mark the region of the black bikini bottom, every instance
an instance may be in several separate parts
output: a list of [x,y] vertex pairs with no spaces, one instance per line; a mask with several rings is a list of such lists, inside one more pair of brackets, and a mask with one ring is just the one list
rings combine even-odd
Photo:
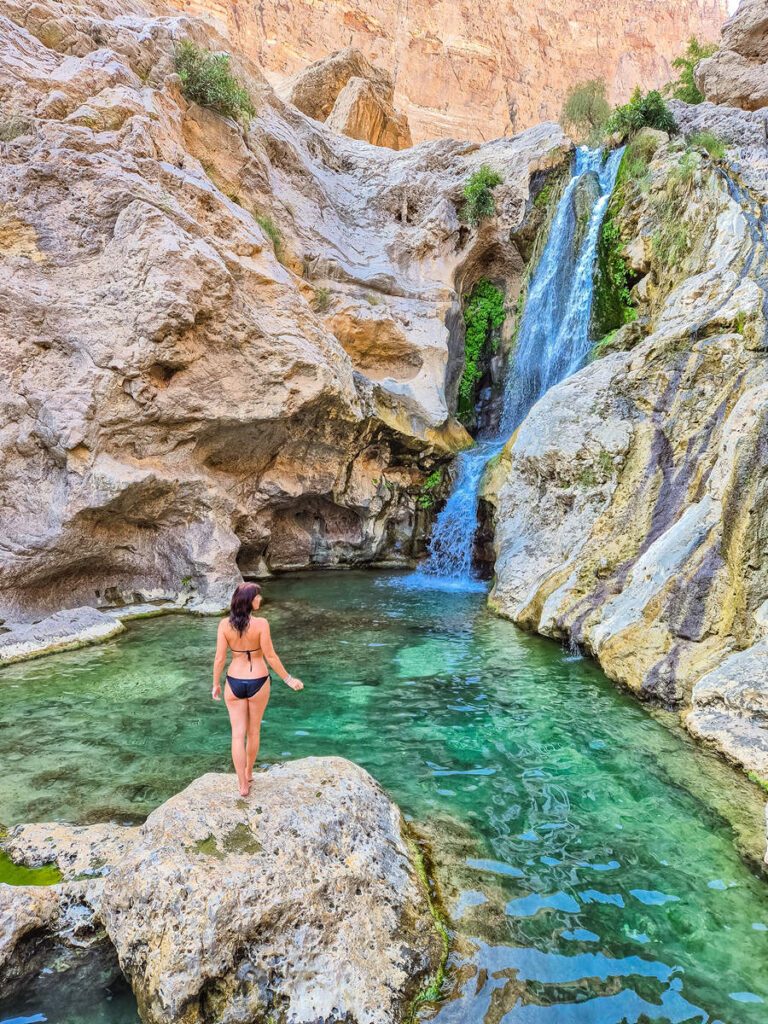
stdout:
[[269,675],[256,679],[239,679],[227,675],[227,681],[234,696],[240,699],[246,699],[255,696],[260,690],[270,679]]

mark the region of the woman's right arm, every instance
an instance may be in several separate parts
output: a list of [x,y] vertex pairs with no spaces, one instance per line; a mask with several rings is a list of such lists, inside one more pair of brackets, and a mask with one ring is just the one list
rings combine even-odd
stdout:
[[212,698],[215,700],[221,700],[221,675],[226,663],[227,651],[227,642],[224,630],[226,623],[222,620],[219,625],[217,636],[217,643],[213,669],[213,679]]
[[263,655],[269,666],[274,669],[288,686],[297,691],[303,689],[303,685],[302,681],[289,675],[286,671],[281,661],[275,651],[272,642],[269,624],[265,619],[260,639]]

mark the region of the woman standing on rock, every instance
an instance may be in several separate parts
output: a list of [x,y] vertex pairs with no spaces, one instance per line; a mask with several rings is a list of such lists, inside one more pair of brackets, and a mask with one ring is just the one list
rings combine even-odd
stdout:
[[233,655],[225,687],[225,701],[230,718],[232,733],[232,758],[237,775],[241,795],[246,796],[253,778],[253,767],[258,753],[261,723],[270,695],[270,679],[267,663],[281,676],[286,684],[296,691],[303,689],[303,682],[287,673],[274,649],[267,620],[252,614],[261,605],[261,588],[255,583],[244,583],[237,587],[232,597],[229,617],[219,623],[213,673],[213,700],[221,700],[221,675],[226,663],[228,647]]

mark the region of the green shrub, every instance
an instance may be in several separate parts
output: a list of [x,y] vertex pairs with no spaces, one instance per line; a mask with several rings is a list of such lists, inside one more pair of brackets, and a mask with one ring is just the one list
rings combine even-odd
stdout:
[[644,127],[648,127],[672,133],[678,130],[677,123],[658,90],[651,90],[644,96],[636,86],[629,103],[616,108],[604,127],[607,134],[618,133],[624,138],[631,136]]
[[482,353],[496,351],[498,340],[495,332],[504,322],[506,315],[504,304],[504,293],[484,277],[476,283],[471,292],[464,310],[463,316],[466,327],[465,344],[465,365],[459,387],[458,414],[459,419],[465,422],[472,417],[474,410],[476,385],[482,374],[478,363]]
[[261,216],[257,216],[255,220],[268,236],[272,242],[275,254],[279,261],[282,255],[283,236],[279,228],[268,214]]
[[502,183],[501,176],[487,165],[483,165],[476,171],[472,173],[465,183],[463,190],[464,201],[459,211],[459,217],[463,222],[475,225],[496,213],[495,201],[491,191],[496,186]]
[[611,115],[611,108],[606,96],[606,82],[602,79],[594,79],[575,84],[569,91],[560,115],[560,122],[566,130],[572,130],[579,140],[596,143],[602,134],[606,124]]
[[328,308],[330,304],[330,290],[326,287],[319,287],[315,289],[314,304],[313,302],[314,308],[317,312],[325,312]]
[[534,206],[538,209],[545,208],[552,193],[552,184],[550,183],[545,185],[534,201]]
[[680,72],[678,79],[667,84],[664,89],[664,95],[670,95],[674,98],[694,105],[702,102],[704,98],[695,83],[693,74],[696,64],[701,60],[712,55],[717,49],[716,43],[703,45],[694,37],[691,37],[686,50],[684,54],[673,61],[671,66]]
[[436,500],[436,496],[435,492],[441,482],[442,476],[442,470],[436,469],[426,479],[416,500],[417,506],[425,510],[430,510],[434,507]]
[[596,268],[593,296],[592,324],[594,335],[602,338],[624,324],[636,319],[637,314],[631,299],[629,272],[623,254],[624,247],[614,215],[616,211],[612,204],[607,211],[601,227],[597,245]]
[[689,145],[696,147],[703,148],[711,158],[718,160],[723,160],[726,150],[726,145],[725,141],[719,138],[709,131],[700,131],[691,136],[689,140]]
[[247,91],[230,72],[230,55],[222,53],[212,53],[187,40],[178,44],[174,52],[175,69],[181,78],[183,94],[190,100],[224,115],[236,118],[241,115],[247,122],[256,111]]

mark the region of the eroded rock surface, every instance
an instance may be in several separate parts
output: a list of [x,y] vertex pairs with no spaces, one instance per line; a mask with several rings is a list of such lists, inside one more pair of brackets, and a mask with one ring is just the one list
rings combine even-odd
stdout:
[[696,67],[694,76],[697,86],[711,102],[752,111],[768,106],[768,0],[742,0],[733,16],[723,25],[720,48],[713,56],[702,61]]
[[72,649],[105,640],[121,632],[124,627],[120,620],[91,607],[84,607],[58,612],[33,624],[21,623],[10,628],[0,635],[0,664],[6,664],[58,651]]
[[[65,607],[183,599],[188,608],[218,611],[243,573],[263,575],[274,569],[356,563],[407,564],[422,543],[424,519],[417,500],[426,477],[470,440],[451,414],[463,352],[460,293],[486,272],[502,279],[513,308],[525,260],[510,238],[529,218],[531,178],[561,163],[571,145],[555,123],[485,147],[445,141],[397,152],[343,137],[277,98],[255,65],[235,52],[232,65],[259,109],[248,128],[185,100],[172,66],[174,45],[186,38],[215,51],[234,48],[211,27],[158,3],[108,0],[24,3],[4,0],[0,94],[12,120],[0,167],[0,378],[2,382],[0,616],[20,620]],[[505,179],[495,191],[500,216],[476,231],[461,224],[456,212],[465,178],[487,162]]]
[[548,392],[531,411],[487,479],[486,494],[497,506],[495,606],[520,624],[550,636],[574,641],[596,656],[607,674],[644,697],[693,708],[686,724],[745,767],[766,769],[765,717],[768,683],[762,670],[768,571],[768,376],[766,323],[768,268],[764,246],[765,157],[761,150],[732,148],[724,174],[700,151],[686,151],[680,141],[659,145],[644,181],[620,183],[622,201],[614,213],[629,264],[640,317],[617,333],[606,354]]
[[347,136],[396,150],[408,148],[412,143],[407,118],[393,107],[394,85],[389,73],[372,65],[361,51],[348,47],[323,59],[316,61],[282,84],[278,93],[311,117],[325,122],[330,128]]
[[153,1024],[205,1024],[223,1020],[237,1024],[270,1018],[279,1024],[311,1024],[317,1020],[372,1024],[401,1021],[413,997],[436,969],[443,950],[398,809],[364,770],[341,758],[307,758],[258,773],[248,798],[240,798],[232,775],[205,775],[153,812],[138,829],[111,825],[74,828],[58,825],[17,826],[0,845],[16,859],[32,865],[55,861],[65,881],[40,892],[0,885],[4,923],[0,938],[0,965],[11,962],[24,936],[33,930],[58,936],[76,886],[80,904],[105,931],[137,996],[142,1019]]

